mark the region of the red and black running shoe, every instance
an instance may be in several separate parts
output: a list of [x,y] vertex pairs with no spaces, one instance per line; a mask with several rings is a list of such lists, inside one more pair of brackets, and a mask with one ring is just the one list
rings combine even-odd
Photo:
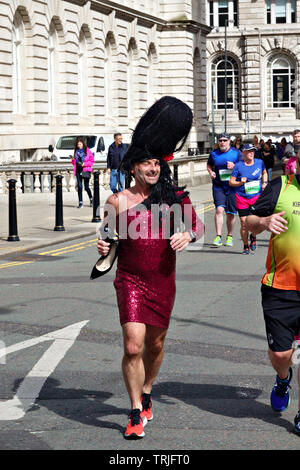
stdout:
[[129,415],[129,422],[126,430],[123,436],[127,439],[136,439],[143,438],[145,435],[144,430],[144,426],[147,422],[146,418],[141,416],[141,412],[142,413],[140,409],[133,409]]
[[152,420],[153,418],[152,402],[151,397],[152,399],[151,394],[142,393],[141,399],[142,407],[143,407],[141,415],[143,419],[146,418],[147,422]]

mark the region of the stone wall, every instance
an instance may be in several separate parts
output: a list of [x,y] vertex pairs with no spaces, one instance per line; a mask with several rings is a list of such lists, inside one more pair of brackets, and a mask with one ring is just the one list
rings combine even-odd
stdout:
[[[296,15],[298,23],[267,24],[266,13],[266,0],[258,0],[251,2],[244,0],[238,0],[238,14],[239,20],[238,27],[227,27],[227,54],[236,60],[239,68],[239,79],[240,107],[238,111],[227,110],[227,130],[233,135],[242,135],[246,138],[256,135],[266,138],[270,136],[275,140],[280,140],[283,135],[290,137],[294,128],[300,127],[299,104],[300,32],[298,27],[300,15],[300,1],[297,0],[297,10]],[[272,108],[268,101],[267,65],[269,60],[276,55],[280,55],[289,59],[293,63],[295,70],[295,107],[285,107]],[[209,87],[211,82],[211,63],[215,58],[224,54],[225,27],[220,27],[218,31],[214,28],[207,38],[207,65],[209,106],[208,110],[210,126],[212,126],[211,99]],[[224,110],[215,110],[215,123],[217,132],[221,132],[223,128],[222,121]]]
[[[200,23],[202,8],[199,18],[193,19],[192,0],[148,0],[111,2],[107,0],[92,0],[87,2],[79,0],[3,0],[0,4],[1,23],[0,34],[1,77],[0,82],[0,162],[27,160],[38,160],[48,155],[47,146],[55,143],[59,135],[78,134],[104,134],[112,136],[115,131],[123,132],[124,141],[129,141],[131,133],[138,119],[155,100],[166,94],[174,95],[188,103],[197,113],[200,119],[194,122],[190,145],[195,146],[198,141],[208,142],[206,121],[205,74],[203,67],[205,63],[205,39],[208,29]],[[196,66],[202,65],[202,88],[200,93],[194,93],[194,60],[195,50],[198,55]],[[18,73],[15,69],[18,62]]]

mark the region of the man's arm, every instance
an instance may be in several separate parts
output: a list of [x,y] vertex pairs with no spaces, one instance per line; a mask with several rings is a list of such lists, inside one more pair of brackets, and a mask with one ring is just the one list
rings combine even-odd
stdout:
[[216,178],[216,174],[214,170],[214,162],[212,157],[211,154],[207,162],[207,170],[212,180],[214,180]]
[[279,234],[288,231],[287,223],[288,224],[287,220],[283,218],[285,211],[274,214],[270,216],[265,217],[261,217],[254,215],[250,215],[246,217],[246,229],[257,234],[259,234],[266,230],[276,235],[281,235]]

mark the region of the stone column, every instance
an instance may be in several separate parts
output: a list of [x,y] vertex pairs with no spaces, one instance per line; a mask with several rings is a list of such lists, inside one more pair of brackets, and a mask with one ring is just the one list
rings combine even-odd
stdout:
[[33,182],[34,187],[33,191],[34,193],[38,193],[41,192],[41,185],[39,175],[40,177],[40,172],[33,172],[34,176],[34,184]]
[[70,171],[69,172],[69,178],[68,191],[71,192],[75,192],[75,187],[76,179],[75,181],[74,171],[72,170]]
[[24,192],[26,193],[30,193],[31,191],[31,172],[27,171],[25,171],[24,178]]
[[45,193],[49,193],[50,191],[49,176],[49,172],[43,172],[42,176],[43,184],[43,192]]

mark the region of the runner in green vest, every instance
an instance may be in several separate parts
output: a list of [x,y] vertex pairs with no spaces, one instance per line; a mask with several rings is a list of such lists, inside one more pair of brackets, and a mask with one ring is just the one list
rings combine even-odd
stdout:
[[[261,279],[262,303],[269,347],[269,356],[273,367],[277,373],[276,379],[271,394],[271,406],[275,411],[282,412],[288,407],[290,400],[290,384],[292,377],[292,363],[300,365],[300,353],[296,350],[300,329],[300,170],[299,159],[297,165],[297,174],[281,176],[270,182],[260,197],[250,209],[250,214],[246,220],[246,227],[257,235],[267,229],[271,234],[266,264],[266,272]],[[294,421],[294,429],[300,436],[300,392],[299,399],[298,412]],[[300,370],[298,370],[298,382],[300,390]]]

